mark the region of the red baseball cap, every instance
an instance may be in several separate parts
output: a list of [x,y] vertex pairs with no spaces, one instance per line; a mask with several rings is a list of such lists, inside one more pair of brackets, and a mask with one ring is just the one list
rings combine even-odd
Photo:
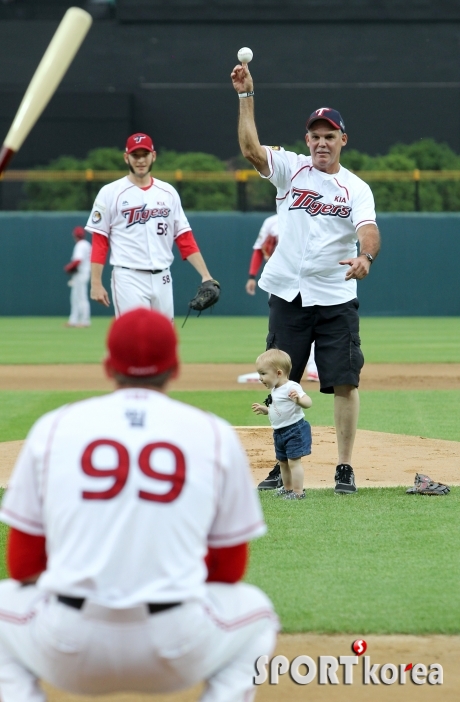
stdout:
[[175,330],[170,320],[159,312],[140,307],[125,313],[115,320],[110,327],[107,339],[108,354],[105,363],[113,370],[124,375],[137,377],[157,375],[169,370],[177,371],[179,363],[177,353],[177,338]]
[[73,230],[73,236],[77,238],[85,238],[86,234],[85,229],[81,226],[76,226]]
[[130,136],[127,140],[125,149],[126,153],[130,153],[138,149],[144,149],[150,152],[154,152],[154,145],[152,139],[147,135],[143,133],[137,133]]

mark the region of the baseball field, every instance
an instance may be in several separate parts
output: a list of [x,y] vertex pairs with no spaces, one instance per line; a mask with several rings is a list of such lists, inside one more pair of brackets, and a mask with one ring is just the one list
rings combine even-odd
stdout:
[[[352,685],[344,685],[341,673],[338,685],[296,684],[286,673],[277,685],[262,684],[257,699],[271,701],[288,700],[390,700],[458,699],[460,676],[457,662],[460,651],[460,526],[458,518],[460,500],[460,318],[363,318],[360,325],[365,361],[361,387],[361,414],[353,462],[359,493],[341,498],[332,492],[336,454],[332,398],[319,394],[317,383],[302,383],[314,406],[305,412],[313,431],[313,454],[305,460],[306,500],[298,503],[284,502],[269,492],[260,494],[269,534],[253,544],[247,580],[260,586],[272,597],[283,628],[276,651],[290,660],[300,655],[351,656],[351,642],[365,638],[372,664],[441,664],[444,669],[444,685],[415,684],[408,679],[406,684],[363,684],[360,658]],[[6,487],[14,461],[30,426],[42,413],[68,402],[111,390],[101,368],[108,318],[95,318],[89,329],[66,329],[62,318],[0,318],[0,485]],[[254,371],[254,358],[265,349],[266,318],[206,316],[189,319],[183,330],[178,318],[182,372],[171,388],[171,396],[218,414],[236,427],[249,456],[255,484],[265,477],[274,462],[268,418],[252,414],[251,402],[263,400],[267,392],[261,385],[236,383],[238,375]],[[445,497],[410,496],[405,493],[418,471],[453,487]],[[99,698],[121,702],[147,700],[188,702],[197,698],[197,689],[165,698],[125,695]],[[50,689],[50,702],[86,702],[86,698],[71,696]],[[0,530],[2,552],[6,530]],[[6,577],[3,557],[0,576]]]

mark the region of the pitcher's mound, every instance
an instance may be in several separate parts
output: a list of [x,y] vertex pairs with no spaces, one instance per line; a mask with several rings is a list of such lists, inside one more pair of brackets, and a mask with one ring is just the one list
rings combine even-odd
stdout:
[[[376,432],[358,429],[353,456],[353,466],[358,487],[412,486],[416,472],[427,474],[436,481],[452,485],[460,485],[460,475],[458,469],[460,462],[460,443],[451,441]],[[337,453],[335,429],[331,427],[312,427],[313,438],[312,455],[303,459],[305,470],[305,488],[333,487]],[[272,431],[270,427],[235,427],[249,457],[255,484],[263,480],[276,462],[273,448]],[[6,487],[12,468],[24,441],[0,442],[0,486]]]
[[[358,430],[353,453],[353,465],[357,487],[412,486],[417,472],[427,474],[435,480],[449,485],[460,484],[460,476],[458,468],[460,460],[460,443],[451,441],[376,432],[364,430]],[[306,488],[333,487],[337,453],[335,429],[331,427],[312,427],[313,440],[312,454],[303,459]],[[271,427],[237,427],[237,431],[249,457],[254,477],[255,483],[262,481],[276,462],[273,445],[272,432]]]

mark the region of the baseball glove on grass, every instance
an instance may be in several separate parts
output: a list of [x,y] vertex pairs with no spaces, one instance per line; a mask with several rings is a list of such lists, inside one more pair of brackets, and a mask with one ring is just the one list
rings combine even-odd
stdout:
[[416,474],[414,484],[414,486],[405,491],[408,494],[437,495],[447,495],[450,491],[450,487],[444,484],[433,481],[429,476],[417,473]]
[[209,280],[200,284],[196,294],[189,303],[189,308],[196,311],[201,312],[217,303],[220,295],[220,284],[215,280]]

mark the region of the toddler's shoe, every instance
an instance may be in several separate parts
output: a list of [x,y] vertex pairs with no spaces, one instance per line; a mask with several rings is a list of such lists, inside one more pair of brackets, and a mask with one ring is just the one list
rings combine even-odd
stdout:
[[283,486],[280,487],[274,490],[274,495],[275,497],[279,497],[284,496],[289,493],[293,491],[291,490],[286,490],[286,489],[283,484]]
[[293,491],[286,491],[286,493],[283,498],[283,499],[288,500],[296,500],[305,499],[306,495],[305,488],[301,494],[296,493]]

